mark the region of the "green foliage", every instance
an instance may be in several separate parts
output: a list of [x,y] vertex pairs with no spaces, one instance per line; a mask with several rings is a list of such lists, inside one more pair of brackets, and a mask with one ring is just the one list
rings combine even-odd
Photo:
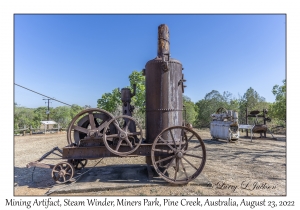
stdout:
[[199,101],[195,104],[197,108],[196,109],[197,115],[195,123],[196,128],[197,127],[209,127],[211,119],[210,115],[216,112],[218,108],[223,107],[227,109],[229,109],[235,106],[236,106],[236,101],[232,99],[231,98],[231,93],[227,92],[224,92],[222,96],[218,91],[214,90],[210,91],[212,92],[207,93],[203,99]]
[[247,106],[249,111],[254,110],[258,110],[262,111],[264,109],[269,107],[269,103],[265,102],[265,99],[258,94],[254,89],[250,87],[243,96],[239,99],[235,99],[229,91],[225,91],[221,95],[217,90],[213,90],[205,95],[204,99],[200,100],[196,103],[196,110],[197,114],[196,119],[194,123],[196,127],[209,127],[211,120],[211,114],[215,113],[218,108],[222,107],[228,110],[233,110],[239,112],[239,123],[245,123],[246,110]]
[[230,100],[228,103],[227,103],[225,107],[229,110],[239,111],[239,100],[235,99]]
[[248,108],[248,111],[258,110],[261,111],[264,109],[268,109],[269,107],[269,103],[266,102],[264,97],[262,97],[251,87],[250,87],[239,101],[239,121],[243,123],[247,122],[246,121],[246,108]]
[[121,104],[119,89],[117,88],[113,90],[112,93],[104,93],[101,98],[97,100],[97,107],[101,109],[103,109],[107,111],[112,113],[113,112],[117,109],[118,104]]
[[[39,107],[34,109],[32,108],[20,107],[16,104],[15,103],[14,118],[14,129],[16,130],[25,128],[29,129],[30,127],[35,128],[40,128],[41,124],[40,121],[44,121],[47,120],[47,116],[46,111],[49,109],[46,107]],[[77,114],[84,109],[84,108],[74,104],[71,107],[67,106],[62,106],[54,108],[49,108],[50,111],[49,120],[53,120],[58,123],[59,123],[60,127],[65,128],[67,128],[69,123],[73,118]]]
[[[40,127],[41,124],[40,121],[44,121],[47,120],[47,116],[46,111],[49,109],[46,107],[39,107],[35,109],[34,110],[35,115],[34,119],[35,123],[36,121],[36,126],[33,126],[33,128],[36,128]],[[49,108],[50,113],[49,118],[52,114],[53,108]]]
[[276,119],[285,121],[286,119],[286,80],[283,80],[283,84],[282,86],[276,85],[273,87],[272,92],[276,97],[275,101],[274,103],[270,105],[269,112],[270,110],[270,115],[272,118],[276,118]]
[[196,118],[197,114],[196,110],[195,109],[195,105],[191,100],[190,98],[184,95],[183,96],[183,104],[185,108],[185,113],[183,114],[185,114],[184,118],[186,121],[186,123],[190,123],[193,124]]
[[260,102],[264,102],[265,100],[266,99],[262,97],[251,87],[250,87],[243,96],[240,103],[245,107],[247,107],[251,110],[256,108],[256,107]]
[[133,84],[136,84],[136,92],[135,96],[132,97],[132,104],[135,108],[133,112],[133,114],[135,118],[142,127],[145,128],[145,78],[142,73],[142,71],[138,72],[139,71],[133,71],[129,76],[130,85],[132,90],[131,90],[133,93]]
[[36,126],[35,115],[34,110],[29,108],[15,106],[14,119],[14,129],[18,129],[29,128],[31,125],[32,127]]
[[70,117],[73,119],[77,114],[83,110],[84,110],[84,108],[78,105],[74,104],[72,104],[70,111]]
[[[125,87],[131,89],[131,93],[133,93],[133,84],[136,84],[136,94],[131,99],[131,105],[135,107],[133,114],[135,118],[144,128],[145,122],[145,111],[144,107],[145,101],[145,78],[142,74],[142,72],[134,71],[129,75],[130,87]],[[122,105],[119,89],[115,88],[111,93],[104,93],[101,98],[97,100],[97,107],[105,110],[113,114],[118,115],[122,114],[121,109],[122,109],[121,105]]]
[[142,74],[142,71],[138,72],[139,71],[133,71],[129,76],[129,78],[131,90],[133,93],[133,89],[132,88],[135,83],[136,85],[136,93],[134,97],[132,97],[132,104],[137,107],[142,108],[144,107],[145,101],[145,78]]
[[61,107],[56,107],[53,111],[51,115],[52,115],[51,119],[58,123],[62,128],[67,128],[69,124],[72,119],[71,112],[71,108],[67,106],[59,106]]

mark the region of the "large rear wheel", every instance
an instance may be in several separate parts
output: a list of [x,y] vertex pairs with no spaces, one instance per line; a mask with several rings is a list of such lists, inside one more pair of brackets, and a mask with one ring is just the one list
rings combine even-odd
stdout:
[[[101,140],[103,136],[103,132],[105,127],[107,126],[109,121],[113,118],[112,114],[104,110],[96,108],[91,108],[93,109],[88,109],[84,110],[75,116],[71,122],[68,128],[67,133],[67,140],[69,145],[79,145],[80,140],[85,139],[90,139],[92,138]],[[105,131],[110,133],[114,133],[116,132],[115,127],[112,125]]]
[[200,136],[193,130],[186,127],[180,126],[173,126],[165,129],[158,135],[154,141],[152,146],[151,155],[152,163],[157,173],[165,180],[171,183],[176,184],[185,184],[193,180],[200,174],[204,167],[206,160],[206,151],[204,143]]

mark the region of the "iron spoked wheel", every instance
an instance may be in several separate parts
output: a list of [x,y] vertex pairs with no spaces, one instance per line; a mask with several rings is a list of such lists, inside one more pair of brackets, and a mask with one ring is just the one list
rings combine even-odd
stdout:
[[[103,133],[103,141],[107,149],[114,154],[121,156],[125,156],[130,154],[134,152],[140,145],[142,141],[142,128],[134,118],[124,115],[115,118],[109,121],[109,122]],[[107,134],[107,129],[113,124],[117,131],[116,134]]]
[[[86,138],[97,138],[102,139],[103,135],[103,131],[106,126],[108,125],[108,121],[110,121],[113,117],[113,115],[106,111],[101,109],[93,108],[91,109],[87,109],[81,112],[74,117],[71,122],[68,128],[67,133],[67,140],[69,145],[78,145],[80,140]],[[112,124],[106,132],[115,133],[115,127]]]
[[72,159],[68,161],[68,162],[72,164],[76,170],[80,170],[84,168],[85,167],[87,163],[87,159]]
[[74,168],[72,164],[67,162],[60,162],[53,167],[52,172],[52,177],[55,182],[56,180],[56,183],[64,183],[68,181],[73,177],[75,169]]
[[[168,182],[175,184],[185,184],[193,180],[200,174],[204,167],[206,160],[206,151],[204,143],[200,136],[194,131],[186,127],[180,126],[175,126],[164,129],[156,138],[153,143],[151,151],[151,155],[152,163],[156,171],[162,178]],[[159,158],[157,161],[157,156]]]

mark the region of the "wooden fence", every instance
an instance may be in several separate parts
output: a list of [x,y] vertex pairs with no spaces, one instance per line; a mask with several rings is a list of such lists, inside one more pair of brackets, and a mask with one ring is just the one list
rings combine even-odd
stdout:
[[27,135],[42,134],[53,133],[57,133],[68,130],[65,128],[59,128],[61,127],[48,129],[47,130],[46,125],[44,129],[42,128],[26,128],[26,127],[22,129],[15,129],[14,131],[14,135],[23,135],[23,136]]

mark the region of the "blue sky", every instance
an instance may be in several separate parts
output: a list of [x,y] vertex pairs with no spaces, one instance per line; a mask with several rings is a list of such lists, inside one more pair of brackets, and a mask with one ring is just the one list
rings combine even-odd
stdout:
[[[238,98],[244,94],[249,87],[253,88],[269,102],[275,102],[275,97],[271,92],[274,85],[281,85],[286,76],[286,15],[139,15],[50,15],[14,15],[14,82],[25,87],[69,104],[88,105],[96,107],[98,99],[105,93],[117,87],[122,88],[129,85],[128,77],[133,70],[141,71],[149,59],[153,59],[157,52],[157,27],[163,23],[168,25],[170,32],[170,51],[173,58],[177,59],[183,64],[186,83],[185,95],[191,98],[194,103],[202,99],[206,94],[213,90],[231,92],[234,97]],[[15,102],[25,107],[34,108],[45,105],[45,98],[15,85],[14,93]],[[52,100],[51,107],[55,107],[65,105]]]

